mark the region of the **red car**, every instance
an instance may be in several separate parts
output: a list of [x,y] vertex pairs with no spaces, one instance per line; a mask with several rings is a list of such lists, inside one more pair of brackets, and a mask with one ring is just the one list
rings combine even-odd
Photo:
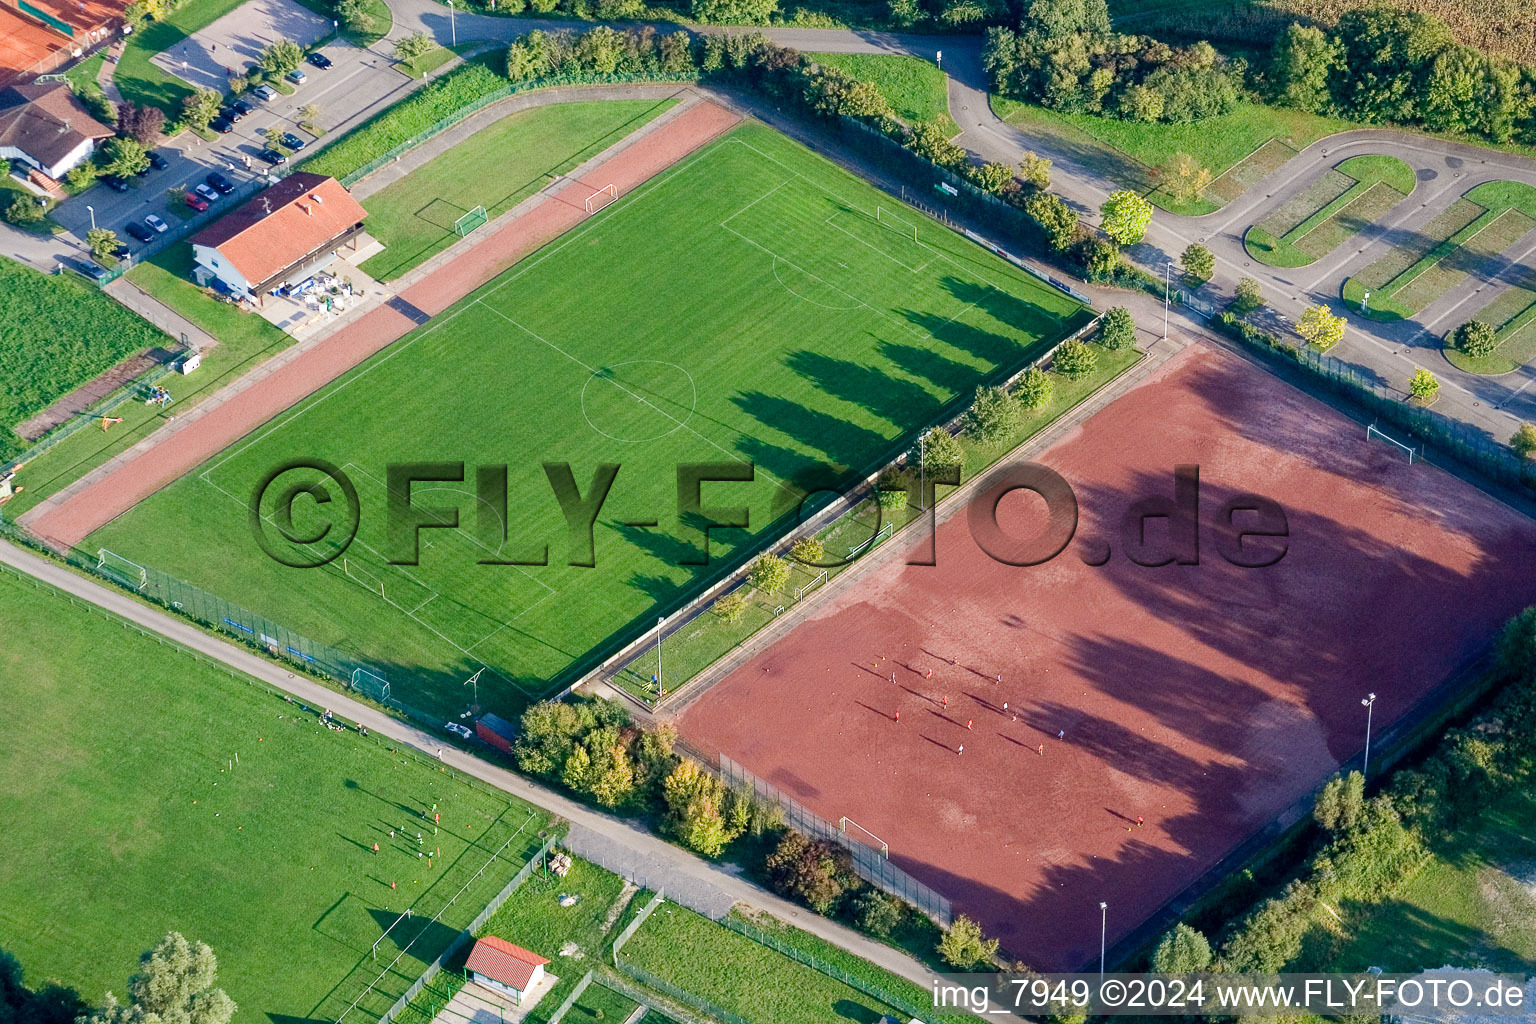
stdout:
[[209,209],[209,202],[195,193],[190,191],[184,194],[184,201],[187,206],[198,212],[202,212]]

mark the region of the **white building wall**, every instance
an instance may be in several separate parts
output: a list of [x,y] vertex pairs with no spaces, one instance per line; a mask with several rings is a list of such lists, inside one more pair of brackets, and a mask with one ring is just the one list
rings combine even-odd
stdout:
[[238,296],[250,296],[250,284],[215,247],[194,244],[194,260],[197,265],[204,268],[221,282],[232,292]]

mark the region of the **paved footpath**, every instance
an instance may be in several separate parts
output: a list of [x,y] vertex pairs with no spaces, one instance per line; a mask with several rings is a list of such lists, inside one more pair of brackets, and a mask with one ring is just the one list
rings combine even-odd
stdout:
[[928,989],[935,975],[913,958],[787,901],[736,874],[731,868],[710,863],[655,836],[640,824],[605,814],[459,749],[410,724],[296,674],[244,648],[226,642],[107,586],[76,574],[47,559],[0,540],[0,562],[79,598],[315,706],[328,708],[347,720],[441,760],[444,764],[571,821],[575,848],[610,871],[666,889],[668,899],[717,918],[722,909],[739,902],[766,912]]

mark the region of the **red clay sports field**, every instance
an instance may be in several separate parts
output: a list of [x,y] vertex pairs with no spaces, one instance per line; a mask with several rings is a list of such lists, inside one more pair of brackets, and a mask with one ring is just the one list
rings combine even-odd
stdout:
[[[1101,900],[1107,902],[1112,943],[1363,747],[1365,692],[1375,690],[1378,734],[1482,649],[1504,619],[1536,598],[1536,524],[1452,476],[1365,437],[1364,428],[1232,355],[1197,343],[1044,452],[1034,456],[1071,482],[1082,509],[1077,541],[1055,560],[1030,569],[993,562],[972,542],[963,513],[939,525],[936,567],[907,566],[900,551],[827,596],[823,606],[694,702],[679,721],[683,737],[705,751],[723,752],[833,822],[846,815],[887,842],[894,862],[953,900],[955,912],[973,916],[1012,953],[1040,969],[1075,969],[1098,957]],[[1199,464],[1203,513],[1238,491],[1270,496],[1283,506],[1291,529],[1288,554],[1269,569],[1236,569],[1204,546],[1200,565],[1143,568],[1116,554],[1098,569],[1083,563],[1084,541],[1118,543],[1120,515],[1131,500],[1171,492],[1174,465]],[[999,521],[1021,536],[1036,531],[1040,500],[1020,491],[1001,502]]]

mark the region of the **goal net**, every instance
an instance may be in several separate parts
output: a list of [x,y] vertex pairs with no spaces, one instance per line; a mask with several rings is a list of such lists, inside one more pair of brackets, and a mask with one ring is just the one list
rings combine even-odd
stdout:
[[359,667],[354,670],[351,676],[352,687],[381,704],[389,700],[390,694],[390,685],[386,679],[364,668]]
[[876,218],[881,225],[920,245],[916,223],[898,216],[882,207],[877,205]]
[[848,817],[844,816],[839,820],[839,832],[847,837],[851,829],[855,834],[854,838],[880,851],[882,857],[889,859],[889,848],[886,842]]
[[462,238],[487,223],[488,217],[486,209],[482,206],[476,206],[455,221],[455,231]]
[[136,590],[142,590],[147,584],[147,571],[144,567],[102,547],[98,552],[97,570]]
[[590,214],[598,211],[617,200],[618,196],[616,186],[612,182],[599,189],[585,200],[586,212]]
[[1387,443],[1397,452],[1405,457],[1410,465],[1422,458],[1416,448],[1394,438],[1382,431],[1373,423],[1367,427],[1367,440],[1378,440]]

